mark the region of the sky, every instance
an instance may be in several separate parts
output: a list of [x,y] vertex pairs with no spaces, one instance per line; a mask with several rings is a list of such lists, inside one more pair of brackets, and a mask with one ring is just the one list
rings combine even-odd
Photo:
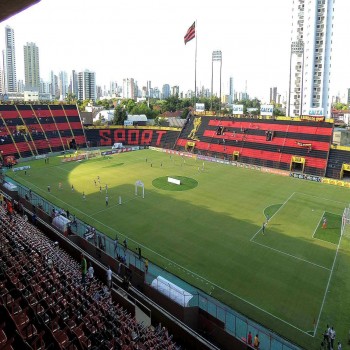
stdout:
[[[0,50],[4,49],[5,41],[4,29],[7,24],[14,29],[16,50],[17,79],[24,79],[23,45],[32,41],[39,47],[40,63],[40,76],[45,81],[49,81],[49,72],[67,71],[69,77],[71,70],[81,71],[87,69],[95,72],[97,84],[108,88],[111,80],[121,85],[124,78],[135,78],[140,88],[146,85],[147,80],[152,81],[152,87],[162,88],[163,84],[178,85],[181,91],[194,90],[195,82],[195,50],[197,41],[197,88],[203,86],[211,90],[212,68],[211,54],[215,50],[222,50],[222,94],[228,94],[229,76],[234,77],[234,91],[247,91],[251,97],[256,97],[268,103],[270,87],[275,86],[283,97],[288,89],[292,0],[179,0],[175,2],[160,0],[98,0],[42,0],[38,4],[0,23]],[[350,85],[350,23],[348,19],[350,0],[335,0],[334,27],[332,57],[331,94],[343,96]],[[214,92],[218,92],[220,79],[220,62],[215,62],[213,72]],[[184,34],[196,20],[196,38],[184,45]]]

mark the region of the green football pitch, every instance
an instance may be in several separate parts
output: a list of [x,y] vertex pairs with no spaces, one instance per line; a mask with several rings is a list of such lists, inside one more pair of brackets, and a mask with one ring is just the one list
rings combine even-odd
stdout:
[[[337,340],[342,340],[343,346],[347,341],[350,322],[350,283],[349,279],[350,255],[349,237],[345,235],[340,238],[341,218],[344,209],[350,203],[350,190],[324,184],[300,180],[222,164],[201,161],[149,150],[133,152],[70,163],[63,163],[60,157],[50,159],[50,165],[41,160],[30,162],[31,168],[26,175],[22,172],[8,174],[51,202],[75,215],[113,238],[117,233],[120,241],[126,236],[132,249],[142,245],[142,253],[155,263],[237,310],[307,349],[318,349],[326,324],[333,325],[337,332]],[[135,183],[140,179],[145,185],[145,195],[142,199],[141,188],[135,196]],[[169,176],[181,180],[181,186],[166,182]],[[322,228],[323,218],[327,218],[327,228]],[[105,205],[107,184],[109,205]],[[262,225],[268,219],[263,233]],[[51,188],[50,194],[47,189],[49,184]],[[119,206],[119,196],[123,202]]]

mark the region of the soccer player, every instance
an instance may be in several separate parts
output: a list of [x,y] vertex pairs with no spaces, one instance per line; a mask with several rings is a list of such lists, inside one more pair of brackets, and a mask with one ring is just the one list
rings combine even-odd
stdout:
[[72,183],[71,187],[71,191],[74,192],[74,187]]
[[323,220],[322,229],[326,229],[327,227],[327,220],[324,216]]
[[49,184],[47,187],[48,192],[50,193],[51,189]]
[[262,226],[262,233],[264,236],[265,231],[266,223],[265,221]]
[[106,203],[106,206],[108,206],[109,200],[108,196],[107,194],[105,199]]
[[62,190],[62,184],[63,183],[59,182],[59,190]]
[[86,199],[85,192],[83,192],[83,200],[85,200]]

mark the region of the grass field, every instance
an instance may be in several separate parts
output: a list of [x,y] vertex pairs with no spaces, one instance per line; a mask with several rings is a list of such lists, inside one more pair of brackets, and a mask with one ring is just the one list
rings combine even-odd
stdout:
[[[50,158],[50,165],[41,160],[30,163],[32,168],[26,174],[18,172],[15,179],[62,208],[70,212],[114,238],[117,232],[120,238],[127,236],[132,247],[142,246],[144,255],[154,262],[244,314],[308,349],[318,349],[326,323],[332,324],[337,332],[337,340],[342,340],[344,350],[350,324],[350,284],[348,271],[350,266],[350,243],[347,235],[340,238],[341,214],[350,201],[350,191],[346,189],[214,163],[209,163],[148,150],[119,154],[110,158],[99,158],[75,163],[62,163],[60,158]],[[145,184],[145,198],[135,195],[135,183],[139,179]],[[181,178],[183,185],[170,184],[166,182],[168,176]],[[108,184],[109,207],[105,203],[105,187]],[[323,217],[327,217],[327,229],[322,229]],[[267,216],[269,219],[263,235],[262,226]],[[123,204],[117,205],[121,195]],[[52,192],[46,191],[49,184]],[[61,181],[62,190],[58,185]]]

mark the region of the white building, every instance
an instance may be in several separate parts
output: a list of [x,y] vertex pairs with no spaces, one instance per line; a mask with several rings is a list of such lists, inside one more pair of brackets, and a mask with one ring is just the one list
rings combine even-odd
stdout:
[[290,64],[290,73],[287,115],[292,116],[309,115],[331,117],[330,113],[331,107],[331,97],[329,93],[330,83],[331,50],[333,30],[332,25],[334,9],[334,0],[293,0],[291,49]]
[[135,82],[133,78],[126,78],[128,79],[123,79],[123,90],[122,97],[125,99],[135,99],[137,95],[136,91],[135,90]]
[[70,81],[69,90],[69,92],[75,96],[77,99],[78,95],[78,76],[76,71],[74,70],[72,70]]
[[26,42],[28,43],[24,47],[24,60],[25,82],[25,89],[33,91],[39,91],[40,87],[40,78],[39,55],[39,50],[35,43],[30,43]]
[[96,100],[96,79],[95,72],[92,72],[88,70],[83,71],[85,72],[79,72],[78,75],[78,100],[82,101],[87,100],[97,101]]
[[58,98],[62,101],[65,100],[68,92],[68,87],[69,85],[67,72],[63,71],[60,71],[58,75],[58,81],[59,93],[60,97]]
[[15,48],[15,44],[14,31],[11,27],[7,26],[5,28],[5,55],[4,59],[5,67],[5,92],[17,92],[17,84],[16,67]]

